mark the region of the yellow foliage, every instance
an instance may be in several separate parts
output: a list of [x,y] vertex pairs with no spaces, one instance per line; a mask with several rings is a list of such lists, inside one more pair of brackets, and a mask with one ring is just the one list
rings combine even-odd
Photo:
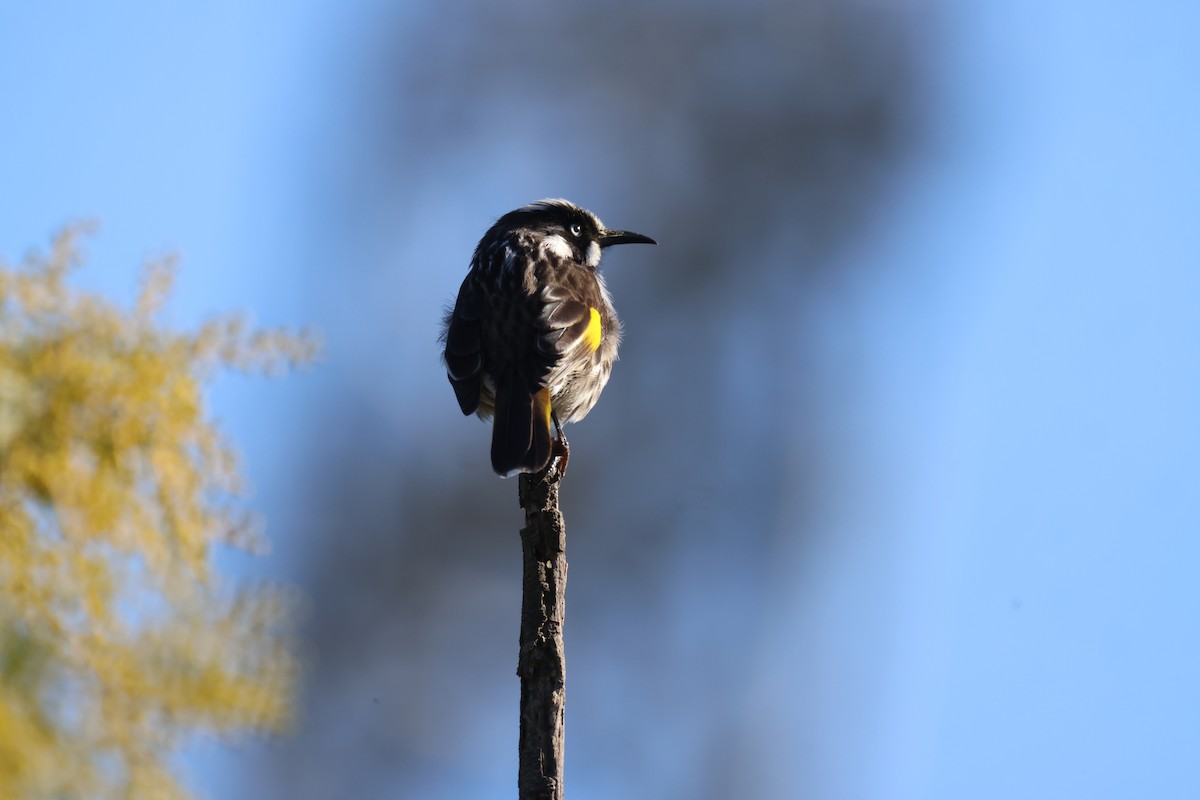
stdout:
[[210,565],[215,543],[251,548],[260,543],[254,525],[234,504],[241,482],[231,445],[205,416],[202,384],[220,367],[272,371],[312,358],[315,346],[310,337],[254,332],[238,317],[219,319],[190,334],[165,330],[155,318],[170,289],[174,266],[169,262],[149,266],[136,305],[129,311],[67,286],[68,273],[79,263],[78,228],[59,235],[49,255],[31,255],[17,269],[0,262],[0,798],[170,798],[187,796],[167,766],[183,737],[196,731],[278,730],[286,725],[295,666],[287,644],[285,599],[275,588],[230,586]]

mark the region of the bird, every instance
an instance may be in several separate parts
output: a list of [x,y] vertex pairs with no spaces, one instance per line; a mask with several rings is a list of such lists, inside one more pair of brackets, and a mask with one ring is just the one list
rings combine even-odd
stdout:
[[603,250],[613,245],[634,243],[657,244],[653,238],[629,231],[608,229],[595,214],[565,199],[544,199],[503,214],[480,239],[452,307],[444,314],[441,337],[446,372],[462,413],[492,420],[491,466],[500,477],[546,470],[557,444],[564,472],[569,451],[562,425],[582,420],[594,406],[609,379],[623,331],[599,268]]

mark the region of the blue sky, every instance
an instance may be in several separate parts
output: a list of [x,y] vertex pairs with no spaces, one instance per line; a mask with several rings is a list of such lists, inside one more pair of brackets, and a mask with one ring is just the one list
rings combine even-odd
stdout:
[[[951,11],[946,29],[949,48],[939,57],[949,136],[939,164],[918,180],[917,203],[893,223],[900,253],[930,257],[930,280],[915,292],[935,291],[927,329],[909,327],[913,317],[885,296],[879,341],[901,334],[877,352],[895,449],[903,507],[897,528],[906,592],[895,636],[901,643],[883,742],[888,751],[874,797],[1191,796],[1198,788],[1190,763],[1198,740],[1195,676],[1200,660],[1192,634],[1200,603],[1190,567],[1197,559],[1200,429],[1192,416],[1200,397],[1199,230],[1193,222],[1198,197],[1200,117],[1186,96],[1200,63],[1188,39],[1197,19],[1183,20],[1171,4],[1151,4],[1134,11],[1069,4],[993,6]],[[932,300],[901,287],[888,287],[915,304]]]
[[[892,210],[849,258],[906,265],[864,285],[851,325],[863,371],[847,424],[859,443],[847,461],[862,478],[863,501],[831,519],[827,549],[787,568],[812,577],[778,600],[792,612],[754,680],[763,706],[782,696],[777,735],[769,743],[772,796],[785,797],[805,735],[786,699],[796,679],[829,680],[825,698],[846,720],[813,746],[820,796],[882,798],[1188,797],[1200,793],[1193,762],[1200,740],[1200,651],[1198,647],[1200,534],[1200,347],[1200,182],[1197,32],[1200,13],[1184,4],[993,3],[959,4],[935,14],[931,137],[897,189]],[[314,171],[335,163],[342,134],[338,77],[353,65],[355,32],[371,8],[312,0],[293,4],[163,4],[119,11],[84,3],[7,3],[0,11],[0,90],[5,118],[0,156],[0,253],[11,262],[70,218],[97,217],[103,224],[80,282],[128,298],[143,258],[177,249],[184,257],[171,319],[187,325],[216,310],[251,309],[262,323],[330,326],[332,371],[349,370],[335,348],[362,333],[337,327],[357,302],[294,279],[321,225],[306,194]],[[243,449],[279,554],[270,572],[287,574],[289,413],[264,414],[283,398],[337,390],[316,374],[278,384],[222,383],[213,406]],[[237,755],[205,753],[199,781],[216,798],[237,791]],[[822,654],[808,676],[777,669],[815,651]]]

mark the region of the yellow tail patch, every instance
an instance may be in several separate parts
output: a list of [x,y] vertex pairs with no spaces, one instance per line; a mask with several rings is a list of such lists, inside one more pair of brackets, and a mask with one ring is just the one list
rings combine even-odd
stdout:
[[534,402],[535,412],[548,429],[552,422],[552,408],[550,390],[544,387],[534,394]]
[[601,344],[602,334],[601,316],[599,312],[596,308],[592,307],[590,310],[590,319],[582,338],[589,352],[595,352]]

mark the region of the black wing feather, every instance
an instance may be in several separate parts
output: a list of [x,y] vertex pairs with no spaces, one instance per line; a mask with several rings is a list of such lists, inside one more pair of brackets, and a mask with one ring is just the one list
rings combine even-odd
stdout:
[[481,319],[481,298],[472,276],[468,275],[461,286],[454,308],[447,317],[444,358],[446,365],[448,377],[464,415],[475,413],[479,405],[482,364]]

